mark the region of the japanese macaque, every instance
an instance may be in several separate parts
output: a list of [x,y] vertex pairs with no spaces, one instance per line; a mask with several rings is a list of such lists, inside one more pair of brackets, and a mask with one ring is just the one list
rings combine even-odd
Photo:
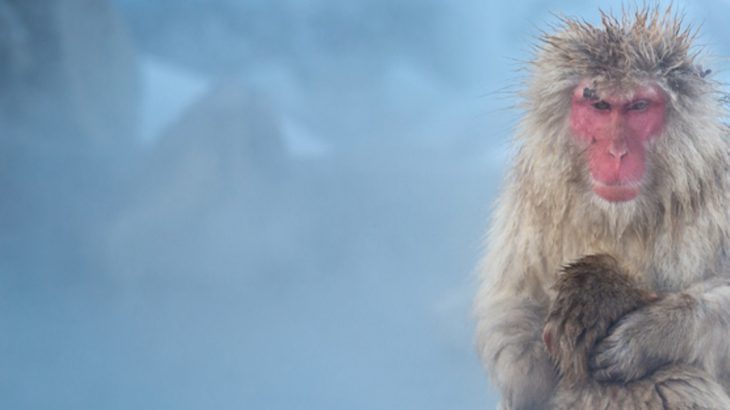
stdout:
[[730,400],[720,385],[704,371],[687,364],[667,364],[639,380],[626,383],[603,383],[593,380],[589,370],[588,359],[595,343],[607,335],[609,328],[625,315],[658,300],[659,296],[655,293],[639,288],[629,276],[621,271],[615,259],[607,255],[592,255],[583,258],[565,268],[553,288],[557,293],[549,311],[544,330],[543,337],[549,353],[557,365],[560,376],[558,386],[548,408],[565,410],[580,409],[730,409]]
[[645,9],[616,18],[604,14],[600,26],[566,18],[557,33],[544,35],[533,64],[524,97],[525,114],[518,130],[516,158],[494,212],[487,253],[480,267],[480,287],[475,301],[479,354],[502,398],[503,409],[542,409],[554,398],[560,377],[543,340],[543,323],[556,293],[553,287],[561,267],[588,254],[610,254],[634,280],[662,297],[624,315],[603,339],[597,340],[587,360],[594,381],[620,384],[635,382],[667,365],[688,365],[730,390],[730,133],[722,121],[726,113],[719,85],[699,63],[700,57],[692,45],[694,35],[673,13]]

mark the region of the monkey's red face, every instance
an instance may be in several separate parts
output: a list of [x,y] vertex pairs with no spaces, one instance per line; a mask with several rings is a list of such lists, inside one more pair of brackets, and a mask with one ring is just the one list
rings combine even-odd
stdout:
[[642,180],[646,172],[646,151],[652,140],[660,136],[664,127],[665,119],[665,93],[656,85],[638,86],[630,96],[598,95],[585,81],[575,88],[572,98],[570,125],[574,136],[587,146],[586,155],[594,193],[609,202],[620,202],[632,200],[640,194]]

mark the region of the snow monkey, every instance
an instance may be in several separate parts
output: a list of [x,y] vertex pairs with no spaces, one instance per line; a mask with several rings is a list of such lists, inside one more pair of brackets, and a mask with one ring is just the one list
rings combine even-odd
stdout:
[[601,383],[592,379],[589,372],[588,358],[594,344],[608,333],[609,328],[625,315],[659,299],[656,293],[642,289],[620,269],[615,259],[607,255],[591,255],[567,266],[553,288],[557,293],[549,311],[543,335],[550,356],[556,361],[561,376],[555,393],[547,407],[551,409],[571,410],[578,409],[730,409],[730,401],[723,389],[712,377],[702,370],[691,365],[669,363],[639,380],[626,383]]
[[722,121],[726,114],[723,96],[709,72],[701,67],[693,43],[695,32],[683,26],[676,14],[650,7],[615,17],[603,13],[600,26],[566,18],[556,33],[543,35],[524,94],[524,115],[518,131],[516,158],[495,209],[486,254],[480,269],[480,287],[476,297],[477,343],[480,356],[502,398],[502,409],[544,409],[554,395],[560,378],[543,339],[543,323],[556,292],[553,287],[561,267],[590,254],[610,254],[636,282],[662,297],[626,314],[591,349],[588,364],[593,381],[620,384],[638,381],[669,364],[690,366],[704,373],[730,392],[730,131]]

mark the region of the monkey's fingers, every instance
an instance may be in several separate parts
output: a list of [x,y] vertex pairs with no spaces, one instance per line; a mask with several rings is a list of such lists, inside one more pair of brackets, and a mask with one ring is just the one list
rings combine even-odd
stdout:
[[594,352],[593,356],[589,358],[589,370],[595,380],[603,382],[614,382],[625,383],[640,379],[663,364],[655,358],[648,355],[643,352],[638,344],[631,338],[619,338],[609,337],[599,344]]
[[627,364],[628,358],[623,356],[624,348],[615,343],[609,338],[608,338],[598,345],[589,359],[589,370],[595,380],[603,382],[623,382],[631,378],[627,373]]
[[591,374],[594,379],[601,382],[605,382],[613,380],[615,376],[615,372],[612,372],[611,360],[609,359],[609,355],[602,353],[597,353],[590,356],[589,361],[589,370]]

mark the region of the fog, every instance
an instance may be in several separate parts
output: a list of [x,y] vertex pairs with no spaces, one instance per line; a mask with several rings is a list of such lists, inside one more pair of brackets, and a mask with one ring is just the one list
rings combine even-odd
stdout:
[[[520,114],[515,100],[535,38],[562,14],[597,21],[598,1],[528,1],[505,4],[479,0],[442,1],[212,0],[0,0],[0,389],[0,409],[493,409],[499,396],[490,386],[474,350],[470,306],[475,287],[474,275],[491,206],[510,156],[509,138]],[[729,1],[673,2],[703,31],[699,42],[713,55],[730,55]],[[718,56],[707,64],[726,82],[727,62]],[[620,10],[621,2],[600,2],[602,8]]]

